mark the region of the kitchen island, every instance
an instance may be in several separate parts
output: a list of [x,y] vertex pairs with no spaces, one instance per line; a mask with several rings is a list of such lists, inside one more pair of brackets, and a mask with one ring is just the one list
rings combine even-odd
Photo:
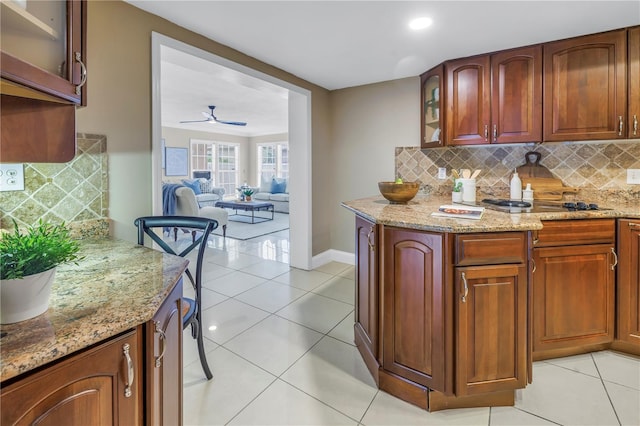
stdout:
[[[440,205],[451,204],[449,198],[419,196],[405,205],[393,205],[381,197],[372,197],[342,203],[356,214],[356,309],[355,340],[362,357],[380,389],[430,411],[461,407],[514,405],[514,391],[532,382],[532,360],[611,347],[614,339],[615,269],[618,258],[614,248],[616,218],[640,218],[640,203],[608,206],[612,210],[511,214],[487,209],[480,220],[432,217]],[[594,298],[573,298],[589,305],[571,307],[576,309],[587,308],[592,315],[586,320],[571,318],[545,322],[545,309],[556,307],[565,287],[585,295],[593,291]],[[562,330],[550,337],[543,334],[538,343],[552,344],[535,353],[532,330],[536,323],[544,332]],[[589,265],[572,281],[558,275],[558,270],[572,276],[571,262]],[[549,247],[568,243],[584,245],[573,258],[566,247]],[[540,265],[537,273],[534,258],[541,253],[541,258],[554,260]],[[549,239],[544,226],[555,229],[556,239]],[[534,298],[543,309],[534,316]],[[557,280],[562,280],[563,286],[553,285]],[[592,286],[584,289],[584,280]]]
[[[155,383],[161,375],[168,384],[171,378],[181,384],[181,350],[182,326],[180,316],[180,300],[182,293],[182,275],[188,264],[188,260],[131,243],[107,238],[80,240],[82,261],[58,267],[48,311],[33,319],[0,327],[0,345],[2,393],[2,424],[31,411],[52,411],[53,406],[62,411],[73,407],[89,410],[87,415],[111,419],[130,424],[140,424],[158,416],[158,404],[163,397],[161,384]],[[173,402],[164,404],[172,408],[174,420],[181,422],[181,411],[176,406],[181,397],[181,385],[170,395],[163,395]],[[93,401],[81,398],[71,404],[69,396],[83,392],[101,395]],[[60,395],[66,387],[71,394]],[[31,397],[41,390],[45,395]],[[166,417],[167,424],[174,422]]]

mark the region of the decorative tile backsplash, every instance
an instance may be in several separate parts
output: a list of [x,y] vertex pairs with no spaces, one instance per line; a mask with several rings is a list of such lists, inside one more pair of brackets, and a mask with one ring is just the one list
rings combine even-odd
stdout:
[[13,227],[12,218],[21,226],[36,224],[40,218],[53,223],[67,222],[72,228],[83,228],[79,224],[89,221],[99,223],[99,227],[108,234],[108,187],[106,137],[100,135],[78,134],[76,157],[68,163],[24,163],[25,191],[0,192],[0,227],[4,229]]
[[[451,169],[482,169],[477,181],[478,193],[502,197],[509,197],[509,181],[515,168],[526,163],[525,154],[530,151],[539,152],[542,157],[540,164],[550,170],[554,177],[562,180],[565,185],[581,188],[577,195],[565,194],[566,199],[581,198],[597,201],[613,196],[629,200],[636,200],[640,198],[640,185],[630,185],[626,183],[626,168],[640,169],[640,140],[629,141],[544,143],[539,144],[437,148],[422,150],[418,147],[397,147],[395,154],[395,173],[408,181],[420,181],[422,192],[443,195],[450,193],[452,188]],[[438,167],[446,167],[448,180],[437,180]]]

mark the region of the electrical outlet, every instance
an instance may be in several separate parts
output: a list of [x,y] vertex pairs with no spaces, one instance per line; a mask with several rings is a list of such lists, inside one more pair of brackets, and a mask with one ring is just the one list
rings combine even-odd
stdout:
[[24,169],[22,163],[17,163],[15,164],[0,164],[0,191],[20,191],[24,190]]
[[640,184],[640,169],[627,169],[627,184]]
[[447,169],[444,167],[439,167],[438,169],[438,173],[437,178],[441,180],[447,179],[446,178]]

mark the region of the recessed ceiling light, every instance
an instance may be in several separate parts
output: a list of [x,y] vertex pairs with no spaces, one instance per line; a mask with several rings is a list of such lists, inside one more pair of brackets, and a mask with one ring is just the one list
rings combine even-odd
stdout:
[[418,30],[426,28],[430,26],[433,22],[432,18],[426,17],[421,17],[413,20],[409,22],[409,27],[414,30]]

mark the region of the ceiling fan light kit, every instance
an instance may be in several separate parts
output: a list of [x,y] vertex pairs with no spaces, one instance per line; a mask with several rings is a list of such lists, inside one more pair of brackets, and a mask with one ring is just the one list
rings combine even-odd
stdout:
[[234,121],[219,120],[213,113],[213,112],[216,107],[215,105],[209,105],[210,113],[205,112],[201,113],[205,116],[205,120],[194,120],[180,121],[180,123],[195,123],[204,122],[217,123],[238,126],[246,126],[247,124],[246,122]]

